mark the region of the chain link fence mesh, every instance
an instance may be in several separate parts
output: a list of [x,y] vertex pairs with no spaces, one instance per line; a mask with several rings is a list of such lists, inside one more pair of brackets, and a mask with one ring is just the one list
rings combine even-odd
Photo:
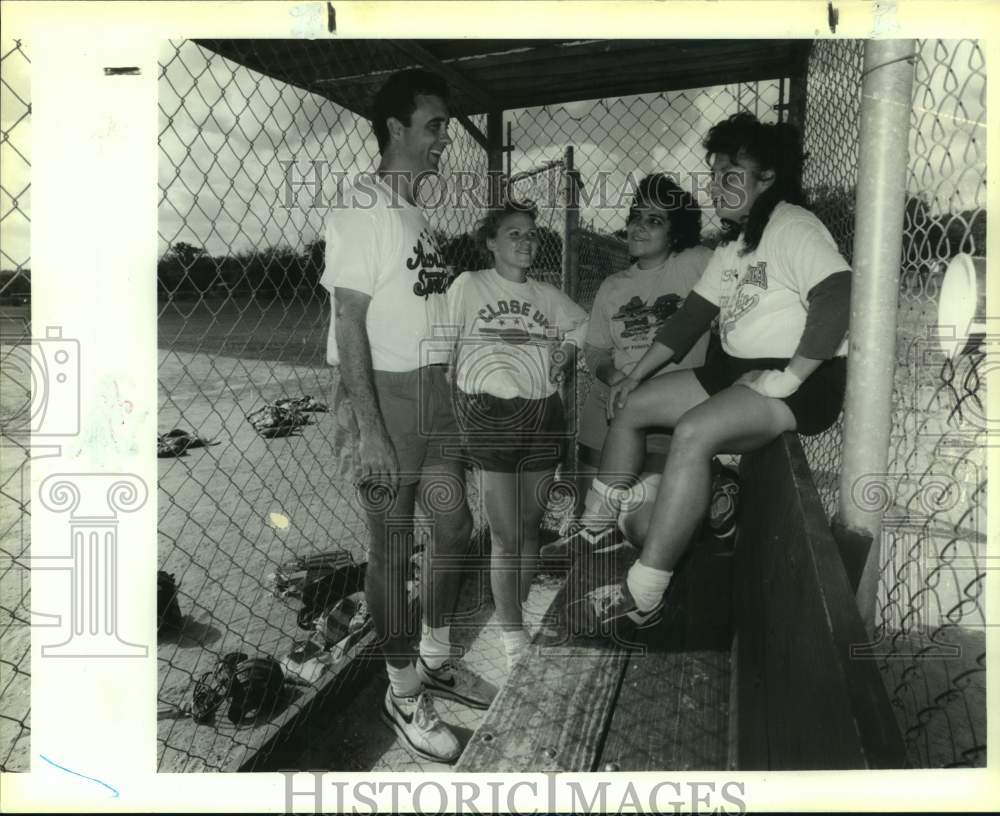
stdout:
[[30,575],[28,571],[30,504],[29,449],[25,429],[32,412],[31,325],[30,300],[31,289],[29,232],[30,224],[30,58],[22,41],[0,38],[0,229],[0,771],[28,771],[29,764],[30,716]]
[[[572,163],[579,185],[579,216],[573,264],[577,277],[569,286],[575,300],[588,311],[592,306],[601,282],[610,274],[627,268],[631,260],[624,235],[629,206],[640,179],[653,172],[670,173],[685,191],[699,191],[696,200],[703,210],[703,236],[712,245],[720,225],[712,207],[706,185],[692,174],[706,171],[705,153],[700,143],[711,125],[742,109],[753,112],[763,121],[776,121],[782,86],[778,80],[583,101],[509,111],[505,114],[512,150],[511,168],[514,174],[540,164],[566,162],[566,146],[573,146]],[[591,384],[591,376],[581,355],[568,399],[580,415]]]
[[[937,347],[937,308],[945,266],[958,252],[985,256],[986,190],[986,72],[982,49],[977,41],[926,40],[917,42],[901,269],[889,474],[885,478],[885,510],[874,650],[909,750],[909,762],[918,767],[982,766],[986,762],[984,593],[986,545],[986,460],[985,381],[980,372],[987,352],[980,348],[947,360]],[[848,41],[815,42],[809,62],[805,132],[808,153],[806,180],[814,206],[849,260],[852,253],[858,153],[859,93],[863,63],[863,43]],[[826,510],[832,515],[838,502],[842,425],[805,443]]]
[[[289,559],[331,550],[347,551],[359,562],[367,560],[367,531],[349,478],[335,469],[338,456],[333,413],[316,412],[311,423],[287,438],[262,439],[245,419],[249,413],[276,399],[310,396],[328,405],[336,384],[336,371],[324,363],[330,301],[319,281],[323,265],[323,222],[338,181],[376,168],[378,147],[368,120],[315,94],[242,67],[191,41],[169,45],[161,60],[159,332],[160,432],[177,427],[222,444],[189,451],[187,456],[162,460],[159,478],[160,568],[177,575],[186,625],[178,638],[159,646],[159,769],[189,771],[234,768],[267,737],[218,725],[194,727],[182,711],[193,681],[230,651],[279,655],[307,634],[296,627],[294,608],[271,594],[265,576]],[[477,250],[468,235],[481,213],[474,207],[446,206],[429,211],[432,228],[449,263],[459,269],[476,266]],[[446,179],[455,167],[485,180],[486,153],[456,121],[442,176]],[[414,67],[411,60],[379,40],[356,45],[396,69]],[[482,130],[484,116],[472,120]],[[473,485],[470,504],[478,505]]]
[[[807,156],[803,181],[810,205],[833,235],[844,258],[851,261],[853,253],[854,225],[854,198],[858,169],[860,102],[859,86],[863,63],[864,41],[818,41],[813,44],[807,70],[805,122],[801,123]],[[838,501],[843,421],[842,415],[827,432],[802,439],[816,485],[828,515],[832,517]]]
[[[367,535],[348,480],[330,478],[335,445],[324,415],[290,439],[260,440],[243,418],[257,407],[281,397],[331,394],[335,374],[323,361],[330,305],[318,281],[322,266],[322,224],[327,210],[315,193],[330,201],[329,178],[374,168],[377,148],[365,118],[303,90],[239,66],[192,42],[173,43],[162,57],[161,96],[159,384],[161,431],[177,427],[221,443],[162,461],[160,476],[160,567],[177,575],[188,623],[178,642],[160,644],[160,769],[193,770],[227,767],[246,745],[220,727],[197,730],[178,712],[193,680],[228,651],[275,653],[295,632],[287,606],[270,596],[261,576],[289,558],[339,546],[364,561]],[[682,178],[705,165],[699,139],[710,124],[743,107],[773,119],[779,83],[772,82],[506,112],[512,142],[508,168],[516,195],[539,202],[543,244],[532,275],[565,286],[567,146],[573,145],[581,185],[603,184],[605,189],[581,198],[575,297],[588,308],[603,277],[629,264],[622,233],[634,184],[644,174],[663,169]],[[428,213],[440,247],[457,271],[489,263],[470,235],[481,210],[444,206]],[[487,153],[456,124],[442,177],[459,170],[485,177]],[[393,46],[373,41],[363,45],[384,61]],[[602,179],[609,165],[630,171],[632,187],[621,173]],[[624,197],[612,203],[598,198],[606,191]],[[472,476],[469,489],[474,511],[478,493]],[[411,61],[397,54],[395,68],[409,67]],[[580,400],[587,394],[585,376],[578,390]],[[484,130],[484,117],[472,118]]]
[[913,764],[923,767],[986,766],[985,649],[985,610],[987,443],[985,361],[989,345],[946,359],[934,338],[941,282],[946,264],[960,252],[982,257],[986,255],[986,72],[984,54],[978,41],[925,40],[917,42],[898,322],[897,361],[889,473],[893,501],[886,511],[876,628],[883,670]]
[[[159,333],[160,429],[182,428],[221,443],[160,462],[159,566],[177,575],[186,624],[179,637],[159,644],[159,770],[235,769],[272,734],[222,725],[194,728],[182,710],[194,679],[228,651],[277,653],[302,636],[292,607],[271,595],[264,576],[288,558],[337,548],[365,561],[366,531],[348,480],[329,472],[336,455],[330,415],[319,414],[295,436],[264,441],[244,419],[255,408],[282,397],[331,395],[336,373],[323,362],[330,304],[318,282],[322,269],[322,226],[333,177],[372,168],[378,157],[367,120],[316,95],[241,67],[192,42],[171,43],[161,58]],[[890,456],[894,490],[884,534],[878,629],[880,662],[915,766],[985,765],[985,661],[983,601],[986,496],[983,350],[946,360],[928,350],[943,267],[959,251],[985,255],[985,64],[978,42],[921,41],[917,59],[900,303],[896,411]],[[768,82],[509,111],[512,174],[529,173],[517,190],[548,203],[565,201],[565,147],[571,145],[584,192],[601,179],[615,193],[655,169],[684,176],[705,166],[699,140],[710,125],[741,108],[773,120],[781,86]],[[847,257],[851,258],[862,43],[816,42],[809,63],[805,133],[808,154],[806,181],[814,206]],[[3,668],[0,758],[4,771],[27,768],[29,670],[27,574],[16,562],[27,546],[27,452],[4,434],[2,543]],[[10,241],[28,227],[28,57],[19,41],[3,47],[2,313],[5,361],[16,342],[30,337],[28,241]],[[594,207],[581,195],[577,300],[589,308],[601,279],[629,263],[622,236],[629,201]],[[469,237],[481,210],[445,206],[428,214],[449,262],[459,269],[480,267],[484,258]],[[827,511],[836,507],[840,427],[806,445]],[[535,274],[561,284],[566,208],[543,206],[540,224],[552,233]],[[456,124],[443,175],[459,170],[486,174],[486,152]],[[2,410],[27,402],[29,386],[4,365]],[[396,770],[420,767],[401,750],[389,764]],[[382,54],[392,46],[371,40],[366,47]],[[718,225],[706,207],[706,237]],[[485,659],[499,665],[503,654],[488,649]],[[582,371],[578,394],[589,386]],[[412,64],[399,53],[397,68]]]

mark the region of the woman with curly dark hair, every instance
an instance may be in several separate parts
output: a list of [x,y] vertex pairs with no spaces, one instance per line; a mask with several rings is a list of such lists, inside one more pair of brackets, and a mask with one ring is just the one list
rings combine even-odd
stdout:
[[[613,419],[602,453],[600,470],[587,497],[582,522],[588,525],[612,525],[643,458],[645,428],[665,425],[673,430],[669,453],[639,557],[621,585],[597,588],[583,599],[585,610],[594,624],[646,626],[656,622],[673,569],[690,544],[707,508],[712,457],[719,453],[740,454],[756,450],[788,430],[808,435],[822,432],[835,421],[841,409],[845,385],[851,273],[826,227],[804,205],[801,179],[804,156],[799,131],[788,124],[764,124],[748,113],[737,114],[711,128],[703,144],[713,173],[712,192],[715,209],[728,230],[690,296],[658,332],[655,342],[629,373],[613,385],[608,404]],[[650,377],[666,363],[681,358],[717,316],[722,349],[701,367]]]
[[[601,460],[601,451],[608,432],[607,406],[610,389],[627,376],[651,346],[663,323],[677,310],[701,276],[713,252],[700,244],[702,212],[693,198],[666,174],[656,173],[642,178],[633,198],[626,223],[628,246],[633,262],[627,269],[611,274],[602,283],[594,299],[584,351],[593,380],[578,423],[578,467],[577,488],[581,497],[587,493]],[[645,428],[645,456],[640,466],[649,496],[653,495],[669,445],[669,431],[665,428]],[[697,339],[685,355],[675,361],[666,361],[653,375],[700,366],[704,363],[708,334]]]

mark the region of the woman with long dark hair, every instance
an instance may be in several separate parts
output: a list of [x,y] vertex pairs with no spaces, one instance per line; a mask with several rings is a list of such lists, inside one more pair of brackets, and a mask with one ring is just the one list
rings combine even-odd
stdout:
[[[622,585],[596,588],[583,599],[587,612],[598,625],[625,623],[641,627],[655,624],[673,571],[698,528],[707,508],[712,457],[718,453],[741,454],[758,449],[788,430],[815,435],[832,425],[841,410],[845,384],[851,272],[827,229],[804,205],[801,177],[804,158],[800,133],[789,124],[763,124],[749,113],[739,113],[712,127],[703,143],[713,175],[711,188],[715,210],[727,228],[705,271],[683,305],[661,328],[654,343],[629,374],[612,387],[608,405],[613,420],[602,453],[600,470],[586,498],[582,522],[589,527],[613,524],[644,457],[644,429],[662,425],[673,429],[669,452],[641,553]],[[722,352],[711,356],[703,367],[648,378],[667,361],[679,359],[716,317],[719,321]]]

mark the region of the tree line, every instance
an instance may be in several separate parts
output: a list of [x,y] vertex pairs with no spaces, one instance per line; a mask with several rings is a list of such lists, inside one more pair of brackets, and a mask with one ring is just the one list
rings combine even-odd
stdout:
[[[161,299],[242,293],[262,298],[292,296],[298,291],[318,289],[324,266],[325,241],[318,237],[297,251],[285,245],[251,248],[220,256],[213,256],[202,248],[186,242],[174,242],[159,260],[157,271],[158,291]],[[922,276],[940,272],[942,264],[960,252],[984,256],[986,243],[986,209],[970,209],[934,215],[926,196],[908,196],[905,207],[902,261],[906,268],[918,267]],[[436,237],[443,259],[457,272],[487,268],[492,265],[492,256],[471,233],[450,237],[439,231]],[[810,206],[830,227],[836,221],[853,223],[854,191],[827,187],[817,187],[810,191]],[[534,268],[544,277],[557,276],[562,266],[563,241],[558,232],[540,225],[540,248]],[[0,292],[6,296],[30,288],[30,275],[4,272],[0,282]],[[705,235],[705,244],[713,246],[718,236]],[[613,236],[624,239],[624,230],[618,230]]]
[[[158,297],[165,299],[241,293],[262,297],[290,296],[301,290],[317,289],[324,268],[325,240],[317,237],[298,252],[285,245],[246,249],[230,254],[215,257],[201,247],[185,242],[174,242],[161,257],[157,267]],[[487,268],[492,265],[492,257],[473,235],[448,236],[440,232],[435,235],[444,261],[457,272]],[[562,269],[562,237],[546,227],[540,227],[541,241],[535,267],[545,269]]]

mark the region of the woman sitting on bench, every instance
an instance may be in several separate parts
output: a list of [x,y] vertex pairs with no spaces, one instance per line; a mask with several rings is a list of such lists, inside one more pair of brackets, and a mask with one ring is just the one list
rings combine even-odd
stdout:
[[[748,113],[738,113],[712,127],[703,143],[711,167],[713,204],[725,227],[723,239],[685,303],[662,327],[654,343],[626,378],[614,385],[607,404],[611,426],[603,447],[600,469],[585,500],[581,526],[591,528],[613,525],[644,456],[644,429],[653,426],[673,427],[672,441],[641,554],[621,585],[596,588],[585,596],[586,619],[601,629],[622,624],[644,627],[656,623],[674,569],[700,525],[708,506],[711,457],[720,453],[740,454],[759,449],[788,430],[812,436],[829,428],[840,414],[845,386],[851,272],[829,232],[814,214],[805,208],[801,180],[804,155],[799,131],[789,124],[764,124]],[[646,379],[667,361],[680,359],[718,316],[722,351],[709,357],[704,366]]]

